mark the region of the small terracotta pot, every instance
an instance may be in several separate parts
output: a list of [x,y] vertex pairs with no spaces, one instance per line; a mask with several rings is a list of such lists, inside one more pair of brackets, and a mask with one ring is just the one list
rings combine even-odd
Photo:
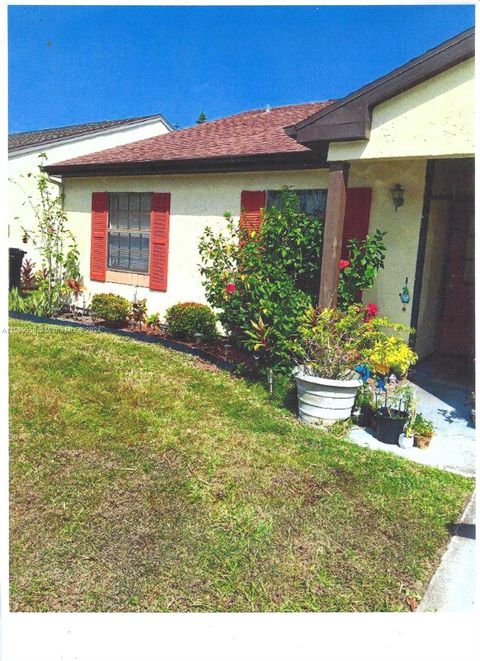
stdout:
[[415,435],[414,440],[415,447],[422,449],[426,449],[429,445],[432,437],[430,436],[416,436]]

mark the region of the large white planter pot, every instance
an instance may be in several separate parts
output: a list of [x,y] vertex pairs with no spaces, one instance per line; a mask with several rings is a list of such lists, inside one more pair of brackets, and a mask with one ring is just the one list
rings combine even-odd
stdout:
[[310,423],[322,423],[327,424],[348,419],[351,415],[356,394],[361,383],[359,374],[348,380],[338,380],[316,377],[305,374],[302,367],[298,367],[292,372],[296,380],[298,400],[299,416],[301,420]]

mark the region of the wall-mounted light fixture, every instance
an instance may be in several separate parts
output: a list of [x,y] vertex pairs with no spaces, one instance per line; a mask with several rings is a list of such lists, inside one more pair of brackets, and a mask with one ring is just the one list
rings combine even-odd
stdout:
[[395,210],[396,213],[399,207],[403,206],[404,202],[404,197],[405,189],[398,183],[390,190]]

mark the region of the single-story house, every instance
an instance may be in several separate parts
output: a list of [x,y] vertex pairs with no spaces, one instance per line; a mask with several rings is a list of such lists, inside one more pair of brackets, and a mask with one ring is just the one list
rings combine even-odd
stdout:
[[[338,279],[338,263],[348,237],[362,237],[378,228],[386,232],[387,261],[366,301],[377,303],[380,313],[417,328],[415,348],[422,357],[436,350],[460,355],[472,352],[474,320],[474,32],[471,28],[340,100],[253,110],[189,128],[50,164],[45,169],[49,174],[62,177],[68,219],[80,245],[82,267],[89,292],[112,292],[147,299],[149,310],[161,312],[178,301],[205,301],[199,269],[198,241],[206,225],[219,229],[225,226],[224,212],[229,211],[250,225],[260,222],[260,209],[269,205],[282,185],[299,190],[304,207],[324,214],[325,222],[319,301],[327,306],[335,296]],[[396,187],[404,203],[394,205],[392,191]],[[398,296],[406,285],[411,300]]]
[[[32,245],[23,243],[24,233],[22,228],[29,229],[35,227],[35,215],[27,198],[31,195],[31,202],[36,205],[39,201],[35,178],[27,175],[38,173],[41,153],[46,155],[46,163],[51,163],[130,143],[171,132],[175,129],[161,114],[142,117],[102,121],[56,128],[10,134],[8,138],[8,163],[9,185],[8,191],[9,225],[9,247],[27,250],[30,258],[37,259]],[[61,182],[52,180],[52,190],[57,191]]]

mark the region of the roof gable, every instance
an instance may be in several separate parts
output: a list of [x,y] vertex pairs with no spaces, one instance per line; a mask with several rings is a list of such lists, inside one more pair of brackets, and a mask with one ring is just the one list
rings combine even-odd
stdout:
[[365,140],[370,137],[372,113],[374,107],[474,56],[474,28],[465,31],[394,70],[388,74],[357,90],[347,96],[294,125],[286,128],[287,134],[309,148],[317,148],[321,142]]

